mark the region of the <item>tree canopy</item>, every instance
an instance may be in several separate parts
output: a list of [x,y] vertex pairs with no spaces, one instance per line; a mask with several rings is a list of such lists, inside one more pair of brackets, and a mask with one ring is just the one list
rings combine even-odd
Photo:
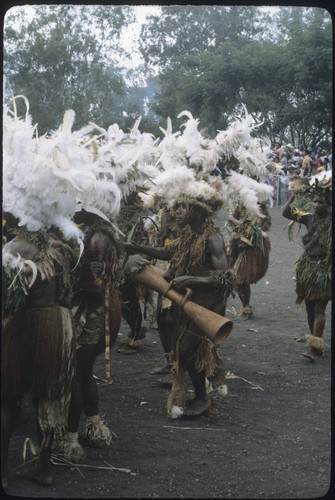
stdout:
[[[186,108],[200,120],[200,127],[210,135],[226,126],[244,104],[260,125],[261,132],[273,141],[290,142],[297,145],[317,145],[331,142],[332,125],[332,19],[327,9],[315,7],[278,7],[270,16],[269,11],[254,6],[184,5],[161,6],[159,15],[149,15],[142,27],[139,42],[139,51],[143,59],[143,65],[126,71],[122,64],[131,56],[125,52],[123,41],[127,29],[135,19],[135,7],[128,5],[56,5],[37,5],[33,18],[29,19],[23,10],[7,11],[4,27],[4,74],[14,94],[24,94],[30,102],[30,111],[41,133],[58,126],[65,110],[71,108],[75,110],[77,127],[93,121],[102,126],[116,122],[122,127],[129,127],[137,116],[143,115],[141,126],[156,134],[169,116],[178,128],[177,115]],[[138,74],[148,83],[144,86],[135,82]]]
[[[161,69],[159,76],[161,87],[154,109],[161,116],[168,115],[174,120],[181,109],[189,109],[211,133],[225,127],[235,111],[244,103],[249,111],[261,124],[261,130],[273,141],[278,140],[307,145],[316,144],[331,137],[332,82],[332,27],[330,15],[325,9],[294,7],[279,8],[275,16],[270,18],[268,14],[255,7],[236,6],[232,7],[215,6],[163,7],[160,17],[152,16],[143,27],[141,51],[148,65],[159,64]],[[207,19],[204,24],[198,19]]]
[[4,73],[14,92],[24,94],[29,100],[31,113],[38,123],[40,132],[44,132],[58,126],[65,110],[71,107],[76,113],[76,124],[83,125],[92,120],[104,125],[123,119],[123,111],[128,108],[128,112],[140,113],[138,108],[127,103],[127,91],[118,60],[122,57],[122,49],[119,42],[124,25],[133,20],[134,14],[130,7],[85,6],[65,5],[40,5],[36,9],[32,19],[28,20],[24,13],[12,15],[9,13],[4,32],[5,43],[4,58]]

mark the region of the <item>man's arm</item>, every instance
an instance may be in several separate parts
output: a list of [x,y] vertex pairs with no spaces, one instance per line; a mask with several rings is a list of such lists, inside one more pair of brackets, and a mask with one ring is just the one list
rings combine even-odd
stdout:
[[282,213],[282,215],[286,218],[305,225],[308,226],[311,216],[310,214],[300,215],[298,214],[300,213],[294,213],[291,207],[291,205],[295,199],[296,195],[293,191],[290,198],[284,207]]
[[292,212],[291,205],[295,199],[296,195],[294,191],[293,191],[288,201],[285,205],[283,209],[282,214],[284,217],[294,221],[299,221],[299,217],[295,214]]
[[132,241],[124,244],[124,249],[128,255],[132,255],[140,253],[157,259],[164,260],[170,260],[172,256],[170,246],[158,247],[154,247],[147,245],[143,245]]

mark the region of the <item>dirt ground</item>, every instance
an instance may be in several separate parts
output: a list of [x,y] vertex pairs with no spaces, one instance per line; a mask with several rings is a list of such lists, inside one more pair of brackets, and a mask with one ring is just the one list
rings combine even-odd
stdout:
[[[252,288],[253,318],[247,321],[235,321],[231,335],[219,349],[227,374],[228,393],[224,398],[214,391],[212,395],[217,414],[193,419],[172,420],[167,417],[165,408],[168,391],[157,384],[157,377],[149,373],[163,358],[157,330],[151,329],[147,334],[142,352],[127,356],[115,352],[129,331],[124,323],[111,353],[112,385],[99,385],[101,413],[115,435],[111,446],[103,449],[86,448],[86,458],[81,466],[54,465],[54,485],[46,487],[15,477],[15,471],[22,467],[24,441],[28,436],[36,443],[33,411],[29,399],[24,401],[21,421],[11,441],[9,468],[11,485],[6,494],[18,497],[67,498],[313,498],[326,495],[331,485],[331,303],[327,309],[325,358],[313,364],[300,355],[307,345],[297,340],[308,333],[304,305],[295,305],[294,263],[301,252],[301,232],[296,241],[289,243],[287,233],[287,220],[282,217],[280,208],[272,208],[272,214],[270,266],[267,275]],[[240,306],[238,299],[230,298],[226,315],[233,319]],[[96,362],[96,376],[104,377],[103,356]]]

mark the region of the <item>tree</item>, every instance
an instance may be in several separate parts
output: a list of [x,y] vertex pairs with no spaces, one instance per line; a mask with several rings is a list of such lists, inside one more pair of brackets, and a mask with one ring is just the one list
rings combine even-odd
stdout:
[[4,34],[4,73],[15,94],[25,94],[30,102],[33,121],[38,122],[40,133],[58,126],[66,109],[73,108],[76,112],[76,127],[93,121],[105,127],[116,121],[122,128],[128,128],[139,115],[144,116],[141,125],[149,126],[151,132],[158,131],[158,125],[165,125],[168,116],[175,122],[179,113],[186,109],[200,120],[200,126],[210,135],[226,127],[244,104],[260,125],[260,131],[274,142],[278,140],[295,144],[315,145],[330,142],[332,130],[332,26],[330,14],[325,9],[312,7],[278,7],[274,16],[254,6],[184,5],[162,6],[160,16],[150,16],[142,28],[140,49],[146,65],[137,69],[146,81],[150,75],[155,75],[155,86],[144,90],[143,83],[127,84],[121,62],[124,56],[120,42],[124,29],[134,18],[134,10],[131,6],[35,5],[35,16],[31,19],[26,17],[24,8],[7,13]]
[[207,52],[212,52],[223,43],[229,40],[239,45],[253,39],[260,39],[264,36],[265,30],[264,24],[268,21],[268,15],[254,7],[242,6],[198,5],[175,5],[166,7],[162,6],[160,15],[149,16],[147,24],[142,25],[140,47],[140,51],[148,67],[167,69],[173,67],[179,56],[191,55],[197,55]]
[[[332,105],[332,30],[331,19],[328,12],[324,9],[318,8],[302,9],[300,19],[295,8],[290,8],[291,16],[294,23],[287,22],[287,41],[286,48],[288,60],[294,63],[290,75],[292,83],[291,93],[287,101],[288,116],[286,118],[286,126],[290,127],[292,136],[298,143],[308,146],[317,145],[322,141],[331,142],[332,124],[332,117],[331,113]],[[288,13],[278,13],[283,16]],[[288,115],[292,110],[292,116]],[[299,46],[299,51],[295,50]]]
[[[170,116],[174,121],[181,110],[187,109],[200,119],[201,126],[211,133],[226,127],[233,114],[240,109],[242,102],[260,125],[260,131],[274,142],[278,140],[299,144],[316,145],[323,140],[331,140],[332,43],[331,19],[327,10],[318,8],[286,7],[279,8],[276,16],[267,17],[254,7],[176,6],[162,8],[162,15],[151,19],[143,29],[147,51],[143,41],[142,50],[148,65],[159,64],[162,69],[160,75],[161,89],[153,108],[162,117]],[[200,24],[201,17],[207,21]]]
[[[76,126],[80,127],[90,121],[95,121],[102,126],[106,126],[115,121],[121,123],[127,95],[122,70],[117,59],[122,53],[119,42],[123,27],[133,19],[133,10],[129,7],[113,6],[35,5],[35,13],[30,21],[24,10],[7,14],[4,32],[4,74],[14,94],[24,94],[30,102],[30,111],[34,122],[39,123],[39,134],[59,126],[65,109],[72,108],[76,113]],[[133,105],[133,113],[139,110]]]

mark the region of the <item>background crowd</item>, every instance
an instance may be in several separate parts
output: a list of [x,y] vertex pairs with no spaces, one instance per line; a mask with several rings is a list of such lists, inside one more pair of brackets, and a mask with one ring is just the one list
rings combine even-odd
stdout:
[[274,204],[277,206],[284,206],[287,202],[290,196],[292,183],[296,178],[307,180],[312,176],[323,172],[332,170],[332,149],[326,150],[318,146],[314,148],[301,145],[297,147],[289,143],[284,145],[277,141],[272,147],[272,151],[271,158],[273,163],[271,168],[271,172],[267,177],[267,182],[274,187]]

